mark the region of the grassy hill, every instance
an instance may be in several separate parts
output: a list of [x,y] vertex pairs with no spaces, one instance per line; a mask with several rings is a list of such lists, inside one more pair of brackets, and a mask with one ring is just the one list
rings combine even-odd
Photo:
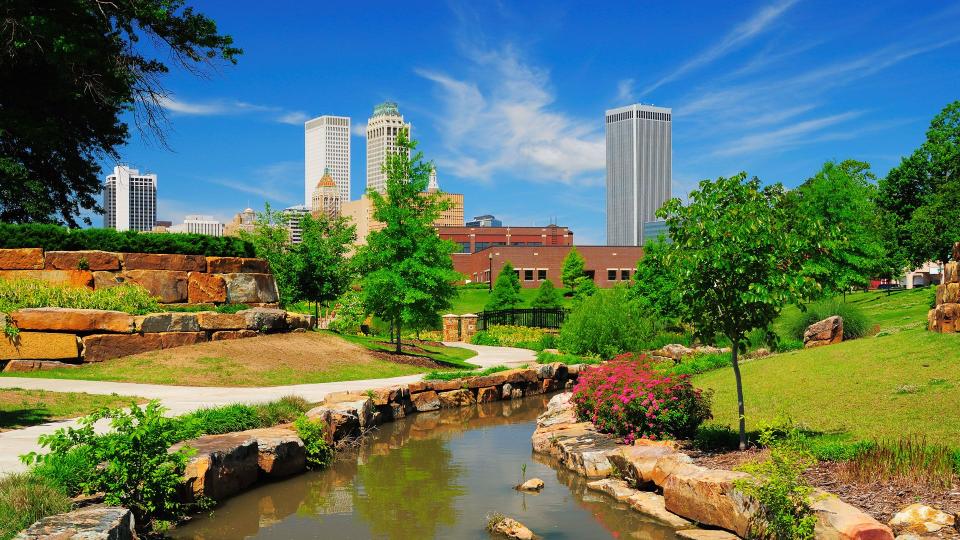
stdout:
[[[926,316],[932,292],[928,289],[887,293],[873,292],[848,295],[847,301],[862,307],[872,325],[879,327],[876,335],[829,346],[780,354],[745,362],[742,369],[748,430],[786,418],[808,429],[837,435],[846,440],[888,439],[913,434],[925,435],[928,440],[960,447],[960,431],[955,427],[960,414],[960,335],[931,333],[926,330]],[[714,425],[734,427],[737,421],[734,379],[731,369],[721,369],[695,376],[694,385],[714,391]]]

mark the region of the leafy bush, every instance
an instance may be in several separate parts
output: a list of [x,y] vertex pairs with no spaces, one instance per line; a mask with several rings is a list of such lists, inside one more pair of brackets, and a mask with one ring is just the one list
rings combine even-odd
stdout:
[[49,251],[101,250],[115,252],[142,253],[183,254],[219,256],[253,257],[254,251],[252,244],[235,237],[218,237],[196,234],[162,233],[145,233],[134,231],[120,231],[102,228],[70,229],[56,225],[42,224],[20,224],[0,223],[0,248],[39,248]]
[[657,368],[667,375],[675,376],[680,375],[687,375],[691,376],[731,366],[731,355],[727,353],[704,354],[700,353],[675,364],[672,362],[660,364]]
[[555,344],[555,337],[544,329],[531,327],[504,325],[491,325],[484,331],[477,332],[470,341],[474,344],[481,345],[502,346],[524,348],[538,351],[547,348],[552,348]]
[[0,312],[8,313],[21,308],[50,307],[79,308],[113,310],[134,314],[143,314],[161,311],[160,306],[155,298],[151,296],[147,290],[139,286],[125,284],[110,288],[94,290],[54,285],[43,281],[30,279],[20,280],[0,280]]
[[701,423],[710,418],[710,397],[692,386],[688,376],[664,376],[656,371],[644,355],[632,360],[616,360],[582,370],[574,387],[572,399],[579,419],[592,421],[599,430],[623,437],[628,445],[637,439],[689,438],[693,436]]
[[544,351],[537,352],[537,362],[543,364],[558,362],[568,365],[594,365],[603,362],[599,357],[593,357],[589,356],[585,357],[576,355],[561,353],[555,353]]
[[73,496],[82,493],[82,484],[86,479],[91,459],[88,448],[76,448],[67,452],[49,455],[41,461],[36,463],[30,470],[31,474],[47,479],[68,495]]
[[19,473],[0,477],[0,538],[9,539],[41,518],[70,510],[71,502],[67,495],[57,488],[55,483],[37,474]]
[[365,321],[367,314],[364,306],[363,295],[360,291],[349,290],[341,296],[337,302],[336,315],[329,325],[329,329],[341,334],[355,334],[359,332],[361,326]]
[[560,308],[562,305],[562,297],[559,290],[556,288],[551,280],[548,279],[541,282],[537,294],[531,302],[531,308]]
[[424,376],[424,380],[437,380],[448,381],[462,378],[484,376],[511,369],[502,365],[497,365],[478,371],[468,370],[446,371],[431,371]]
[[[144,409],[133,403],[128,412],[120,409],[104,409],[81,419],[78,428],[61,428],[52,434],[40,436],[38,443],[51,451],[47,455],[28,454],[23,457],[24,461],[42,463],[52,456],[62,455],[75,451],[88,458],[85,469],[86,474],[81,483],[81,491],[89,494],[103,492],[106,504],[127,507],[133,512],[138,526],[147,529],[162,526],[165,520],[175,520],[184,516],[189,508],[178,501],[177,491],[191,451],[185,447],[176,452],[168,452],[169,447],[178,441],[182,426],[179,420],[163,416],[163,410],[158,401],[152,401]],[[109,419],[112,430],[105,434],[96,434],[93,424],[102,419]]]
[[485,311],[492,311],[518,308],[522,303],[522,298],[520,294],[521,286],[519,279],[511,263],[508,260],[503,266],[499,273],[489,297],[488,301],[484,307]]
[[575,307],[561,329],[558,346],[564,352],[580,355],[599,355],[606,358],[611,358],[623,352],[640,350],[655,337],[660,326],[655,320],[645,316],[634,303],[629,301],[626,289],[618,286],[612,289],[603,290],[586,298]]
[[333,461],[334,455],[334,449],[329,445],[324,437],[325,424],[321,421],[317,420],[311,420],[304,415],[300,415],[293,424],[294,428],[303,442],[305,447],[308,466],[317,469],[322,469],[327,467]]
[[802,472],[813,463],[812,456],[788,445],[771,447],[770,458],[762,462],[742,465],[738,469],[752,474],[754,478],[735,481],[735,487],[743,493],[753,498],[759,503],[762,518],[752,525],[751,538],[765,538],[777,540],[812,540],[817,519],[810,505],[810,499],[815,490],[803,479]]
[[775,350],[777,352],[785,352],[803,349],[804,345],[802,340],[792,339],[786,338],[782,338],[777,341],[777,344]]
[[868,334],[870,327],[867,317],[857,305],[843,302],[836,299],[829,299],[812,303],[806,307],[806,311],[793,313],[786,316],[786,327],[788,337],[802,341],[805,330],[812,324],[832,316],[840,316],[843,320],[843,340],[860,338]]
[[295,396],[287,396],[278,400],[254,405],[234,404],[211,408],[200,409],[179,417],[181,424],[180,440],[188,439],[210,434],[220,434],[272,426],[282,423],[294,421],[298,416],[309,409],[309,405],[303,398]]

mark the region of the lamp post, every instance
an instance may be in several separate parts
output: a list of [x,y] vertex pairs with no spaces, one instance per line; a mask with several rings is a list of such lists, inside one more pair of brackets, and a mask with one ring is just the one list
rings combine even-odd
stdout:
[[488,292],[492,292],[492,265],[493,255],[491,252],[488,256]]

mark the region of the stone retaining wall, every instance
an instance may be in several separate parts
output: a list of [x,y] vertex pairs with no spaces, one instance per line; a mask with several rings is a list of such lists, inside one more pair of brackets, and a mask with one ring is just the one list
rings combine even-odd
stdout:
[[935,307],[928,312],[928,330],[942,333],[953,333],[960,332],[960,242],[954,244],[952,255],[953,261],[945,264],[941,282],[936,288]]
[[15,337],[0,338],[0,365],[4,371],[28,371],[75,365],[85,362],[96,362],[129,355],[211,341],[252,337],[265,333],[300,331],[314,328],[316,323],[312,315],[288,312],[280,309],[257,307],[232,314],[213,312],[168,312],[136,316],[117,311],[58,308],[37,308],[23,309],[10,313],[0,326],[11,325],[18,329]]
[[[624,445],[614,436],[598,432],[591,422],[578,422],[569,392],[552,398],[547,409],[537,420],[537,428],[532,437],[533,451],[555,457],[563,466],[584,477],[596,479],[588,484],[589,488],[606,493],[619,502],[629,505],[632,509],[679,531],[694,530],[698,524],[719,528],[730,532],[710,531],[710,538],[749,538],[757,515],[758,504],[734,488],[735,481],[750,477],[745,473],[697,466],[689,456],[679,451],[673,441],[658,442],[639,440],[633,445]],[[812,497],[812,507],[818,519],[815,529],[815,538],[822,540],[894,540],[890,528],[831,494],[818,492]],[[681,537],[698,538],[706,536],[680,533]]]
[[163,304],[246,304],[254,306],[274,307],[279,298],[276,282],[266,261],[262,259],[231,257],[206,257],[202,255],[123,253],[99,251],[45,251],[40,248],[0,249],[0,279],[38,279],[52,284],[93,289],[109,288],[122,283],[136,284],[145,288]]

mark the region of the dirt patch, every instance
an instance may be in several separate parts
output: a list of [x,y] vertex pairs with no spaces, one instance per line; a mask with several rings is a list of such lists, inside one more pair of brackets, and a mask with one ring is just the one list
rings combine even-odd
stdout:
[[[429,368],[434,368],[438,369],[448,367],[429,358],[422,356],[418,356],[419,352],[416,350],[408,350],[407,345],[402,348],[408,354],[399,354],[382,351],[369,351],[371,355],[379,359],[401,364]],[[427,352],[417,348],[410,349],[418,349],[424,353]]]
[[[842,464],[834,462],[821,462],[806,471],[803,475],[812,486],[837,495],[842,500],[862,510],[882,523],[887,523],[895,514],[908,505],[919,502],[952,514],[960,513],[960,486],[956,485],[949,489],[933,490],[916,486],[901,486],[876,482],[865,483],[845,481],[841,470]],[[751,448],[744,451],[709,453],[692,450],[688,452],[697,464],[706,467],[731,470],[742,464],[761,461],[768,457],[770,450]],[[927,533],[924,537],[960,539],[960,533],[954,528],[945,528],[937,533]]]

